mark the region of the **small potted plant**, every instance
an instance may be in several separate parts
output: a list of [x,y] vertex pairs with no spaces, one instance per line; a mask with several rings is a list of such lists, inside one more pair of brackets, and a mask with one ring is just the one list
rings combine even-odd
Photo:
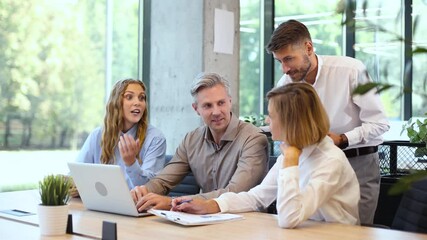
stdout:
[[67,222],[69,205],[68,204],[70,197],[69,188],[70,190],[70,183],[68,179],[63,175],[48,175],[42,179],[39,183],[39,191],[41,199],[41,203],[38,207],[39,224],[40,230],[42,235],[58,235],[65,234]]

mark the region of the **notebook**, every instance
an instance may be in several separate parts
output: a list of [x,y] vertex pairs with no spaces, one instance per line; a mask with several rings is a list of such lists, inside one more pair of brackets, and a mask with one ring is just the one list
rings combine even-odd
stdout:
[[92,210],[118,214],[138,217],[151,215],[149,212],[138,212],[130,193],[129,189],[122,171],[118,165],[97,164],[70,162],[67,163],[70,170],[70,174],[73,178],[85,208]]
[[149,209],[148,212],[160,217],[164,218],[170,221],[184,225],[192,225],[190,226],[198,225],[202,225],[213,224],[244,219],[241,215],[223,213],[209,214],[202,215],[192,214],[181,212],[169,211],[165,210],[161,210]]

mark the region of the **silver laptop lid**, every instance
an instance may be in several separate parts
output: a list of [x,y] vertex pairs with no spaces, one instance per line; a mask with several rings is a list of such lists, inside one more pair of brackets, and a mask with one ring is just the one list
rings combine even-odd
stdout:
[[68,165],[71,174],[78,190],[83,203],[87,209],[106,212],[132,216],[142,216],[151,215],[148,213],[139,213],[137,210],[132,198],[124,176],[119,165],[95,164],[85,163],[69,162]]

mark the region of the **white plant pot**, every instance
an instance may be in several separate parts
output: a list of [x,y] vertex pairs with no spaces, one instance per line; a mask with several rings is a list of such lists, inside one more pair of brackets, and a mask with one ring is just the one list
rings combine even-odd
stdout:
[[50,206],[38,205],[38,209],[39,225],[41,235],[46,235],[50,236],[55,235],[62,235],[66,233],[66,228],[67,224],[69,204],[65,205],[57,206]]

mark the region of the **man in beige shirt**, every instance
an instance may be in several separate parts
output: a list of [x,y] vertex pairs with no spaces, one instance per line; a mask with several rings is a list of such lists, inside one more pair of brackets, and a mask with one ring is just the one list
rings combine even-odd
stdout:
[[260,132],[259,128],[238,119],[231,111],[232,104],[228,81],[216,73],[206,73],[198,76],[191,90],[194,100],[192,107],[203,120],[205,125],[187,133],[170,162],[158,175],[142,186],[138,186],[131,190],[131,194],[140,211],[153,207],[157,209],[170,209],[171,198],[165,195],[174,187],[175,187],[191,170],[202,192],[191,197],[196,198],[208,199],[217,197],[225,192],[236,192],[247,191],[261,182],[268,170],[268,142],[266,136]]

